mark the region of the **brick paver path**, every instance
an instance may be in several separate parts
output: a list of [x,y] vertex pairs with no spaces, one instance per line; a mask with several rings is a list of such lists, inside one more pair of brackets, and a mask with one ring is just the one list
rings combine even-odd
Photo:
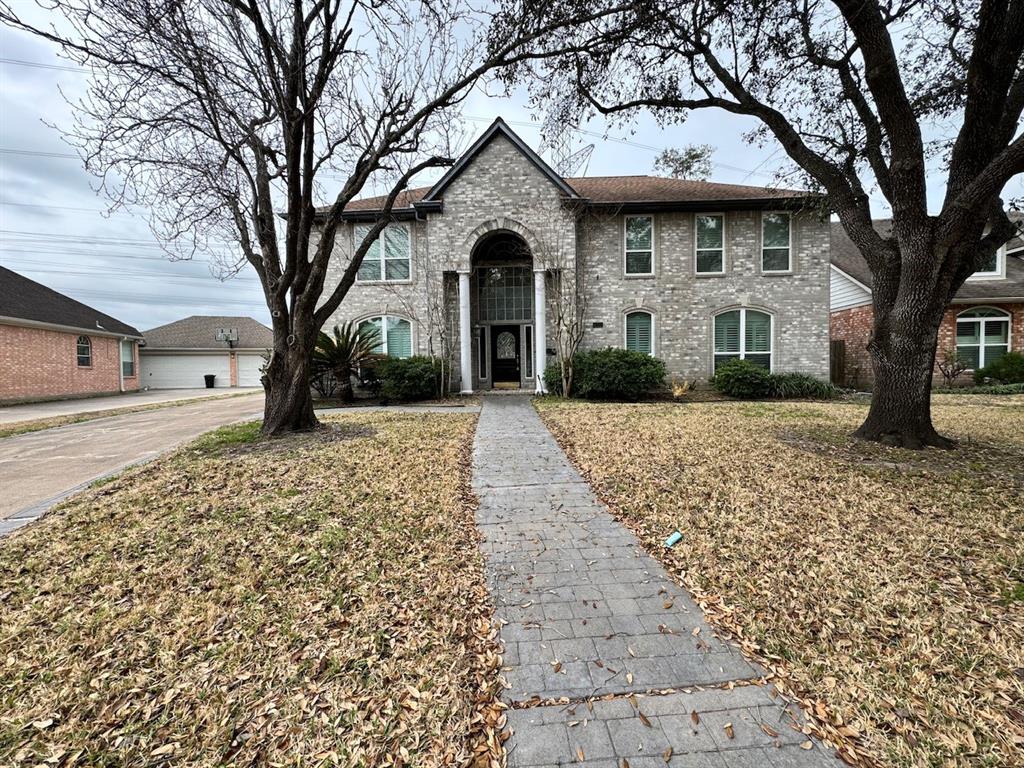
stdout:
[[[837,766],[841,763],[816,741],[806,750],[807,737],[794,728],[794,712],[772,698],[768,686],[728,686],[728,682],[757,680],[763,671],[742,657],[739,651],[716,637],[688,593],[674,584],[659,563],[644,552],[633,535],[610,515],[566,457],[525,397],[485,397],[474,444],[474,486],[480,501],[477,519],[483,532],[486,569],[505,648],[503,673],[512,735],[507,743],[509,767],[577,765],[621,768],[624,757],[632,768],[670,765],[733,768]],[[571,703],[540,705],[538,701],[566,696]],[[668,689],[675,691],[664,695],[642,695]],[[617,694],[612,700],[593,700],[607,694]]]

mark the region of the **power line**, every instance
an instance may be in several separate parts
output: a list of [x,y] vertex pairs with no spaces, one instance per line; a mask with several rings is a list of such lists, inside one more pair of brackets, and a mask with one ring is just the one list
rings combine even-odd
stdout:
[[80,159],[78,155],[69,153],[62,153],[9,148],[0,148],[0,154],[25,155],[23,156],[44,157],[74,159]]
[[0,58],[0,63],[32,68],[55,70],[74,72],[81,74],[85,74],[87,70],[81,66],[61,65],[49,64],[9,58]]
[[[54,210],[62,210],[98,213],[106,216],[117,215],[121,215],[136,216],[127,210],[109,211],[102,209],[68,206],[62,206],[43,204],[18,203],[9,201],[0,201],[0,206],[38,208]],[[125,206],[130,208],[134,208],[139,206]]]

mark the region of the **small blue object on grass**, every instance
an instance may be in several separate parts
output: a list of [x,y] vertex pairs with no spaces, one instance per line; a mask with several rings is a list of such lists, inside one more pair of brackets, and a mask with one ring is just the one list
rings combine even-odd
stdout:
[[664,545],[665,548],[670,548],[680,541],[682,537],[681,531],[677,530],[673,533],[665,540]]

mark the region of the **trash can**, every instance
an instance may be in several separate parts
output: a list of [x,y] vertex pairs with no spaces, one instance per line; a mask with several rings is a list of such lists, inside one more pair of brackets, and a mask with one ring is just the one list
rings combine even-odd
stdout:
[[214,388],[216,375],[212,374],[204,375],[205,383],[206,388]]

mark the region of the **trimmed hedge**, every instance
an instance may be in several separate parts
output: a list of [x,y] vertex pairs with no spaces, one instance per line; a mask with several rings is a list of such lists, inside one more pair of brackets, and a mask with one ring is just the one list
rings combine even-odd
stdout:
[[[588,399],[636,401],[662,386],[665,378],[665,362],[644,353],[609,347],[601,350],[578,352],[573,358],[573,391],[568,395]],[[557,363],[552,363],[545,369],[544,378],[548,391],[554,394],[562,394],[561,387],[560,369]]]
[[413,356],[406,358],[384,358],[376,366],[376,375],[380,382],[381,394],[384,399],[402,402],[430,399],[437,397],[439,393],[442,369],[442,361],[425,356]]
[[1009,352],[994,362],[974,372],[974,379],[977,384],[1003,384],[1003,385],[1024,383],[1024,354],[1013,352]]
[[1016,384],[988,385],[955,387],[951,388],[938,388],[933,390],[934,393],[941,394],[972,395],[1003,395],[1024,394],[1024,383]]
[[772,374],[764,368],[746,360],[735,359],[720,365],[712,380],[715,389],[725,395],[739,399],[829,399],[835,396],[836,390],[832,385],[807,374],[793,373]]

